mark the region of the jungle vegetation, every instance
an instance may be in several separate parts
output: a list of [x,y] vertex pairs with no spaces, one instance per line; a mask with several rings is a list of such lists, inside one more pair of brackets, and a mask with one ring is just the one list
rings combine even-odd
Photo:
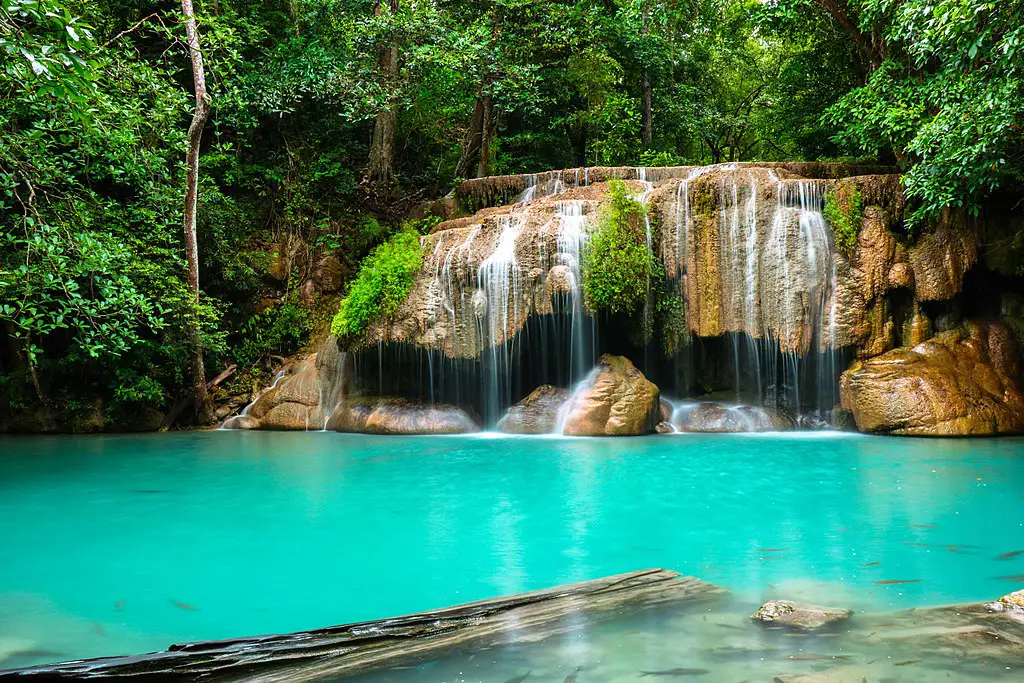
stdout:
[[[310,277],[355,282],[355,291],[401,288],[404,268],[419,256],[400,226],[411,205],[447,193],[462,178],[591,165],[654,165],[751,160],[867,159],[903,165],[912,223],[954,206],[975,212],[989,194],[1022,185],[1024,155],[1024,0],[203,0],[0,0],[0,412],[33,420],[88,421],[101,401],[106,425],[143,428],[139,415],[155,415],[165,426],[210,420],[207,386],[224,396],[244,391],[334,318],[344,284],[333,297],[310,297]],[[360,261],[372,251],[375,259],[395,260],[394,283],[356,278]],[[357,296],[334,323],[345,331],[362,329],[367,315]]]

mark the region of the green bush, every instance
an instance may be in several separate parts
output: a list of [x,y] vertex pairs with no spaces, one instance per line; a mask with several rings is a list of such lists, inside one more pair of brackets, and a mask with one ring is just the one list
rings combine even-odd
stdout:
[[408,295],[414,281],[415,274],[422,265],[423,253],[419,235],[408,226],[372,251],[362,263],[357,278],[353,281],[347,294],[342,301],[331,326],[331,332],[341,338],[348,338],[361,334],[371,322],[379,317],[392,315]]
[[862,194],[858,187],[847,188],[841,186],[827,193],[824,211],[824,216],[833,233],[836,245],[843,254],[852,255],[855,248],[862,220],[863,209]]
[[595,311],[602,310],[612,313],[633,313],[646,301],[648,283],[661,266],[646,243],[644,220],[646,208],[629,195],[627,188],[621,181],[613,180],[610,184],[610,199],[604,203],[598,224],[584,253],[583,266],[583,287],[588,306]]
[[256,314],[249,318],[239,332],[241,340],[235,351],[235,356],[240,367],[247,368],[254,366],[272,355],[290,355],[299,349],[306,341],[310,332],[309,316],[307,310],[290,301],[285,302]]

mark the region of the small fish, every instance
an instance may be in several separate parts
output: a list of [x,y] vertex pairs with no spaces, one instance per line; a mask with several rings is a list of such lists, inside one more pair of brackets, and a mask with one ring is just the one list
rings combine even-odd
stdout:
[[711,672],[709,670],[700,668],[674,668],[669,670],[657,671],[641,671],[640,676],[661,676],[665,677],[684,676],[697,676],[706,674]]
[[864,564],[863,567],[867,567],[874,566],[881,564],[878,560],[873,562],[869,562]]
[[186,603],[174,600],[168,600],[171,604],[183,610],[190,611],[199,611],[197,607],[191,605]]
[[790,655],[784,658],[793,661],[806,661],[829,660],[846,660],[851,657],[847,655],[835,655],[813,654],[800,654],[798,655]]
[[895,666],[906,666],[918,663],[922,661],[923,660],[908,660],[901,662],[895,663]]
[[521,683],[529,676],[532,671],[532,669],[526,673],[522,675],[511,678],[506,681],[506,683]]
[[994,577],[995,579],[1017,583],[1024,583],[1024,574],[1019,574],[1015,575],[1006,575],[1002,576]]
[[736,630],[744,630],[740,627],[735,625],[722,623],[719,623],[715,625],[722,628],[724,628]]
[[882,580],[873,582],[874,584],[883,585],[908,584],[909,583],[919,583],[923,581],[920,579],[916,579],[912,580]]
[[1000,560],[1004,560],[1013,558],[1018,556],[1024,554],[1024,550],[1018,550],[1004,553],[997,555],[995,559]]
[[115,610],[117,611],[121,611],[124,609],[125,605],[125,600],[121,600],[117,601],[114,606]]
[[757,549],[756,553],[757,552],[784,552],[789,550],[789,548],[761,548],[763,549]]
[[932,529],[937,528],[933,525],[917,524],[908,524],[909,527],[925,529]]

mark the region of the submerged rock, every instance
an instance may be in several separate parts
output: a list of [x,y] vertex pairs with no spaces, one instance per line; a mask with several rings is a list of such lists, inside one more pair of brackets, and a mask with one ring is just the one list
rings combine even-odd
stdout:
[[566,389],[548,385],[542,385],[509,409],[506,414],[498,423],[498,430],[506,433],[525,434],[540,434],[551,433],[556,430],[560,410],[570,396],[570,392]]
[[401,434],[406,435],[429,434],[459,434],[478,431],[478,425],[466,412],[452,405],[424,403],[396,397],[361,397],[348,399],[336,409],[327,422],[327,429],[337,431],[376,434]]
[[673,417],[673,423],[678,430],[686,432],[728,433],[739,432],[757,432],[787,430],[794,429],[794,422],[787,414],[777,409],[743,405],[738,406],[712,402],[702,402],[697,404],[679,406]]
[[985,608],[992,612],[1003,612],[1012,617],[1018,620],[1024,621],[1024,589],[1022,589],[1003,596],[996,601],[985,604]]
[[843,374],[840,386],[842,406],[852,411],[860,431],[906,435],[956,436],[1018,433],[1024,431],[1024,396],[1018,383],[1020,368],[1013,333],[1001,323],[968,323],[957,329],[943,333],[912,348],[899,348],[855,365]]
[[627,358],[604,354],[589,377],[576,391],[567,406],[563,434],[577,436],[611,436],[648,434],[654,431],[658,421],[660,403],[658,386],[649,381]]
[[802,630],[814,630],[833,623],[847,619],[852,615],[852,610],[811,605],[784,600],[773,600],[765,603],[750,618],[754,620],[765,623],[772,623]]

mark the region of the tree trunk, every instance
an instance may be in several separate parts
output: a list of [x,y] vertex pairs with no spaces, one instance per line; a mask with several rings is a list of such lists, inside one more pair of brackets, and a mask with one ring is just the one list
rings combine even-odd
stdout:
[[[367,171],[367,180],[371,183],[390,183],[393,176],[393,163],[394,141],[396,130],[396,112],[393,104],[389,104],[378,114],[374,128]],[[387,92],[392,93],[397,85],[398,67],[398,46],[393,44],[382,49],[378,57],[378,66],[382,84]],[[375,15],[380,16],[386,2],[392,15],[398,14],[399,0],[379,0],[375,9]]]
[[455,170],[455,178],[471,178],[478,168],[483,120],[483,99],[479,94],[475,102],[472,117],[469,128],[463,142],[462,154]]
[[[205,124],[210,112],[211,102],[206,87],[203,59],[200,47],[192,0],[182,0],[182,9],[185,19],[187,39],[192,64],[195,95],[195,106],[193,118],[188,131],[188,148],[186,162],[186,184],[183,219],[188,273],[188,284],[194,298],[194,302],[197,307],[200,295],[198,253],[196,230],[200,142]],[[207,392],[198,317],[197,313],[191,320],[192,368],[193,394],[195,415],[199,416],[207,407]]]
[[487,177],[489,168],[489,155],[494,123],[492,100],[491,96],[488,94],[483,97],[481,134],[479,164],[477,177]]
[[642,78],[642,140],[644,149],[649,149],[652,145],[653,136],[652,121],[652,89],[648,71],[644,68]]

